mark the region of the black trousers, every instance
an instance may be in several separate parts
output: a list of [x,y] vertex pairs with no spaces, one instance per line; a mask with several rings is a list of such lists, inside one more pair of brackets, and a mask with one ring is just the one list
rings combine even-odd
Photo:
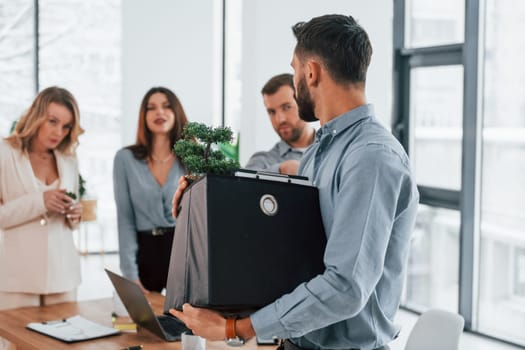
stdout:
[[141,232],[137,234],[138,249],[137,254],[137,261],[139,277],[142,284],[147,290],[152,291],[160,292],[166,287],[173,236],[173,232],[167,232],[161,235],[154,235]]
[[[285,339],[283,343],[279,345],[277,349],[288,350],[306,350],[294,344],[290,341]],[[388,350],[390,349],[388,345],[384,346],[373,350]],[[351,350],[360,350],[358,349],[348,349]]]

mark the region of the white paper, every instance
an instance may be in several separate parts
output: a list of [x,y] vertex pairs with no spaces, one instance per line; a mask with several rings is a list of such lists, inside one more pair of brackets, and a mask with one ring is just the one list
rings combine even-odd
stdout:
[[72,342],[102,337],[120,333],[119,331],[113,328],[104,326],[86,319],[78,315],[68,318],[68,319],[34,323],[28,323],[27,328],[58,339],[68,342]]

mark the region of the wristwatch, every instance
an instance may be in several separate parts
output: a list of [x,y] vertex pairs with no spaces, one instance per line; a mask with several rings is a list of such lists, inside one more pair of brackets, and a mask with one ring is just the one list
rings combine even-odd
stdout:
[[237,317],[226,318],[226,327],[225,331],[226,337],[225,341],[227,345],[232,346],[242,346],[245,342],[245,340],[237,335],[236,332],[236,325]]

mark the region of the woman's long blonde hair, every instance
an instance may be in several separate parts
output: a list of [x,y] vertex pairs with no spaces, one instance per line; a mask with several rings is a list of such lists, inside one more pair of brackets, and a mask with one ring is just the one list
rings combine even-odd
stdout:
[[47,112],[48,106],[52,103],[56,103],[67,108],[73,116],[72,127],[70,132],[56,148],[64,154],[71,155],[75,153],[75,150],[78,145],[78,136],[84,132],[80,125],[80,118],[78,106],[76,100],[68,90],[55,86],[44,89],[39,93],[26,113],[18,121],[12,134],[5,139],[11,146],[24,152],[28,150],[32,140],[36,135],[40,127],[47,120]]

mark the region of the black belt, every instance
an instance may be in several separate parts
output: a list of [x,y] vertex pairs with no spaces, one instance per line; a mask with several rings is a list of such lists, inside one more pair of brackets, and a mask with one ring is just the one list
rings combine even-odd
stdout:
[[[286,339],[286,340],[280,344],[277,349],[284,350],[307,350],[292,343],[290,340]],[[374,349],[375,350],[388,350],[390,349],[388,345],[382,347]],[[348,349],[351,350],[360,350],[358,349]]]
[[142,231],[138,231],[139,235],[140,234],[155,236],[161,236],[165,234],[173,234],[174,232],[175,227],[157,227],[150,230]]

